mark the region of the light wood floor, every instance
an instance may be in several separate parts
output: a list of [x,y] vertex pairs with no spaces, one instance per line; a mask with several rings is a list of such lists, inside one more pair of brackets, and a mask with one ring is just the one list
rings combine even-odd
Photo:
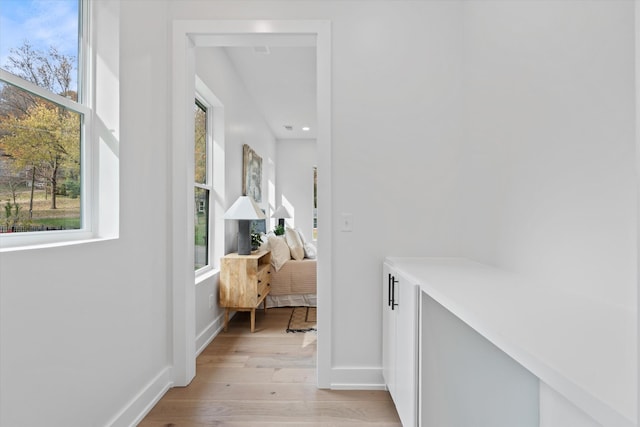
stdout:
[[316,333],[285,333],[291,310],[289,307],[256,312],[256,333],[250,334],[248,313],[239,313],[230,321],[228,332],[221,332],[197,359],[196,377],[189,386],[170,389],[139,425],[143,427],[209,427],[218,426],[251,427],[301,426],[308,427],[354,427],[359,426],[402,427],[388,392],[382,391],[344,391],[321,390],[316,388]]

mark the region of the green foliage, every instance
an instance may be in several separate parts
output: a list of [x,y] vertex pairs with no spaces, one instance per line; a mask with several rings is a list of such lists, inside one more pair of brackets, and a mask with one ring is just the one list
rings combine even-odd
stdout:
[[286,234],[285,233],[285,231],[284,226],[280,225],[277,225],[274,230],[274,234],[278,236]]
[[251,232],[251,248],[254,250],[259,248],[262,242],[262,238],[260,234],[260,233]]
[[79,229],[81,226],[81,222],[80,218],[39,218],[32,221],[24,225],[35,225],[33,226],[41,225],[51,227],[66,229]]
[[64,191],[67,196],[73,199],[79,197],[80,193],[80,183],[76,180],[69,178],[64,182],[63,188],[64,186]]
[[5,211],[5,224],[7,227],[14,226],[18,224],[20,220],[20,207],[18,204],[14,204],[7,202],[4,207]]

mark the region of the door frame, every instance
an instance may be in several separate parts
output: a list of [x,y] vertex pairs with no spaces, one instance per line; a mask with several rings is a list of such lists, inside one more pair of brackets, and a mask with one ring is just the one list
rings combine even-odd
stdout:
[[249,45],[257,39],[265,40],[282,39],[292,44],[314,40],[316,45],[318,180],[318,242],[317,279],[318,319],[317,361],[317,384],[319,388],[330,388],[331,383],[332,275],[331,120],[331,21],[316,20],[175,20],[172,29],[172,80],[171,85],[172,105],[171,109],[172,139],[170,146],[170,221],[171,225],[168,274],[170,278],[170,321],[172,333],[170,349],[172,362],[172,374],[174,385],[181,386],[188,385],[195,375],[195,278],[192,261],[194,248],[192,242],[193,226],[190,222],[193,196],[193,184],[188,178],[193,172],[189,145],[183,142],[193,140],[193,99],[195,91],[195,51],[197,47],[231,45]]

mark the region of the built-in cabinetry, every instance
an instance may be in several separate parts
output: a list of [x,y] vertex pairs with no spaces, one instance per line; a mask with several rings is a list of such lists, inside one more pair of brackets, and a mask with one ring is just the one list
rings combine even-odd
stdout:
[[[603,427],[637,427],[637,343],[636,314],[573,294],[566,294],[522,276],[469,260],[454,258],[387,258],[384,263],[383,296],[383,374],[399,413],[404,427],[513,427],[566,427],[599,425]],[[401,309],[404,298],[412,299],[413,314],[405,316]],[[403,298],[404,284],[417,291]],[[417,420],[405,414],[417,412]],[[407,408],[417,402],[415,412]],[[411,382],[409,371],[417,382]]]
[[240,255],[236,253],[228,254],[221,259],[219,292],[220,305],[225,308],[224,329],[228,328],[229,311],[251,311],[251,332],[255,331],[255,310],[264,300],[270,290],[270,267],[271,253],[267,251],[258,251],[248,255]]
[[403,426],[415,426],[417,421],[418,353],[418,311],[417,286],[388,264],[384,264],[383,287],[383,374],[386,385],[392,397]]

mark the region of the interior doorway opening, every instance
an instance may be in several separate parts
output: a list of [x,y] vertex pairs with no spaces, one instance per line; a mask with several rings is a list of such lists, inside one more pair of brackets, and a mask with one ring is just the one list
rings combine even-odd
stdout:
[[173,96],[172,115],[173,119],[172,172],[172,251],[170,255],[173,261],[171,269],[172,289],[173,371],[175,385],[187,385],[195,375],[195,304],[192,242],[184,236],[189,236],[190,218],[184,208],[185,195],[189,196],[189,156],[182,141],[193,139],[193,127],[189,125],[189,113],[193,107],[196,50],[201,47],[254,46],[287,46],[314,45],[316,50],[317,130],[316,138],[318,150],[317,164],[322,173],[318,181],[318,226],[321,236],[318,240],[317,285],[318,307],[318,328],[324,332],[318,337],[317,364],[317,385],[321,388],[330,388],[331,358],[331,164],[330,82],[331,78],[330,49],[330,24],[326,21],[198,21],[175,21],[173,31]]

